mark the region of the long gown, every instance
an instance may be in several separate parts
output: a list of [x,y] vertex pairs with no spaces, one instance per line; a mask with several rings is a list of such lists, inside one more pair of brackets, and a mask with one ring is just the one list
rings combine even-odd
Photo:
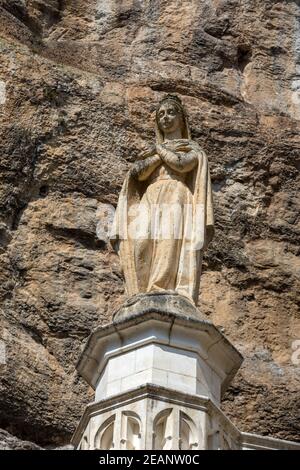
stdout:
[[[207,158],[202,149],[199,147],[193,151],[192,167],[185,166],[185,158],[182,154],[182,169],[175,170],[165,163],[156,168],[145,181],[140,181],[129,172],[124,182],[120,195],[113,225],[111,241],[114,247],[118,239],[120,241],[118,252],[125,279],[126,290],[129,297],[139,293],[144,293],[158,291],[174,291],[189,298],[193,303],[197,304],[201,271],[203,251],[210,238],[214,224],[211,186]],[[138,236],[131,229],[133,222],[136,217],[136,207],[142,216],[138,218],[142,236]]]
[[162,165],[152,173],[147,189],[141,199],[140,205],[142,210],[143,234],[144,238],[135,240],[134,249],[134,256],[139,288],[140,292],[148,292],[166,290],[172,290],[187,296],[188,292],[188,285],[192,278],[196,266],[190,266],[190,259],[188,235],[187,230],[192,222],[189,210],[192,206],[193,197],[191,191],[185,182],[187,175],[170,169],[167,165]]

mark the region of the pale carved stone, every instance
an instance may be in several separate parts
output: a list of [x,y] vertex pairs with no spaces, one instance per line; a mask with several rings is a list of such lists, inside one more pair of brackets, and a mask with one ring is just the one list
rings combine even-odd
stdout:
[[105,450],[113,449],[118,450],[130,449],[135,450],[143,449],[150,450],[254,450],[264,449],[269,450],[300,450],[300,444],[292,442],[240,432],[221,410],[211,400],[204,396],[192,395],[151,384],[93,403],[88,406],[71,441],[77,449],[86,450],[100,449]]
[[125,392],[148,383],[169,387],[173,390],[207,396],[213,401],[218,404],[227,387],[242,363],[242,356],[218,330],[214,325],[207,321],[168,312],[157,312],[151,311],[137,312],[126,318],[97,328],[90,337],[77,365],[77,369],[82,377],[95,389],[95,397],[97,401],[116,394]]
[[125,180],[120,194],[111,236],[111,241],[119,255],[125,279],[127,293],[129,297],[139,293],[163,291],[174,291],[188,298],[196,305],[198,297],[203,252],[212,238],[214,230],[214,223],[211,184],[207,156],[201,147],[192,140],[185,111],[177,96],[168,95],[160,103],[156,112],[156,145],[142,155],[140,159],[129,172]]
[[[206,155],[191,138],[184,109],[177,98],[168,96],[158,107],[156,115],[157,144],[127,175],[120,195],[114,223],[112,243],[118,251],[125,278],[128,299],[114,315],[111,324],[97,327],[87,341],[77,366],[78,373],[95,389],[95,402],[87,407],[73,438],[73,444],[77,449],[124,450],[206,450],[269,449],[300,449],[298,444],[240,432],[220,409],[222,396],[241,365],[243,358],[217,327],[201,315],[196,306],[199,288],[202,255],[213,234],[213,212],[210,179]],[[175,212],[170,213],[174,204],[182,216],[178,220]],[[165,229],[172,229],[166,234],[181,235],[165,237]],[[169,209],[166,219],[163,209],[166,205]],[[187,205],[192,209],[189,213],[182,210]],[[154,207],[154,232],[151,215]]]
[[[110,324],[98,327],[89,338],[77,366],[78,373],[95,389],[95,402],[88,405],[71,442],[79,449],[122,450],[176,450],[299,449],[299,444],[240,432],[220,409],[221,398],[242,363],[242,356],[212,323],[194,317],[190,314],[196,307],[192,306],[188,315],[184,315],[184,307],[189,308],[189,303],[181,303],[183,297],[179,295],[169,298],[169,294],[150,293],[138,296],[127,304],[126,308],[132,309],[131,316],[124,312]],[[182,308],[182,316],[178,313]]]

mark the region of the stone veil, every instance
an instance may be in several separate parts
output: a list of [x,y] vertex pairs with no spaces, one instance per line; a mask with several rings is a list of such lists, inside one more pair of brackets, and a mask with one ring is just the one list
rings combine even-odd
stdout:
[[[156,111],[155,125],[156,131],[156,146],[146,152],[127,174],[120,194],[111,234],[111,243],[118,253],[125,279],[127,294],[130,297],[136,294],[157,291],[174,291],[188,298],[196,305],[198,298],[203,251],[211,240],[214,232],[214,222],[211,183],[207,156],[200,146],[192,140],[185,110],[179,98],[168,94],[159,104]],[[174,128],[177,133],[173,139],[168,139],[164,123],[168,126],[177,113],[179,129]],[[167,237],[162,236],[163,229],[174,226],[178,229],[176,233],[168,233]],[[164,117],[164,113],[170,113],[169,117]],[[180,214],[179,218],[174,216]]]

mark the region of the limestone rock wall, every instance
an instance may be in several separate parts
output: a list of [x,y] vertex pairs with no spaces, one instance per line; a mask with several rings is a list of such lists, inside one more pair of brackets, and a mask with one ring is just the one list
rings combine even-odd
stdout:
[[0,430],[0,450],[42,450],[42,448],[38,446],[31,442],[25,441],[23,441],[10,434],[6,431],[2,430]]
[[210,159],[216,210],[216,236],[206,256],[201,288],[200,307],[243,353],[246,361],[223,402],[223,409],[241,430],[299,441],[299,402],[300,368],[291,359],[293,341],[300,339],[299,304],[299,204],[300,34],[300,2],[292,0],[0,0],[0,119],[1,123],[0,156],[0,303],[0,426],[19,438],[44,446],[66,445],[92,393],[74,371],[82,345],[93,327],[109,320],[114,309],[124,298],[122,279],[117,258],[96,234],[105,203],[115,204],[126,171],[144,144],[154,139],[152,120],[155,105],[165,92],[178,93],[188,109],[194,138],[203,146]]

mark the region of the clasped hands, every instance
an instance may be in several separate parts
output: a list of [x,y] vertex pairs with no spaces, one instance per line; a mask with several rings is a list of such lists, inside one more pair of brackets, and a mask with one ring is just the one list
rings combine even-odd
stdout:
[[153,145],[141,154],[140,159],[144,160],[149,157],[157,155],[163,158],[162,155],[165,150],[169,150],[175,152],[187,152],[191,150],[196,150],[195,146],[197,146],[197,150],[199,150],[199,147],[197,143],[186,139],[178,139],[174,140],[170,140],[160,144]]
[[157,144],[147,148],[141,155],[138,162],[137,162],[132,166],[131,171],[132,176],[136,177],[138,175],[148,167],[152,165],[156,166],[165,161],[165,155],[167,151],[169,151],[176,154],[178,152],[184,153],[188,153],[192,151],[199,151],[200,148],[197,142],[186,139],[177,139],[175,140],[170,140],[160,144]]

